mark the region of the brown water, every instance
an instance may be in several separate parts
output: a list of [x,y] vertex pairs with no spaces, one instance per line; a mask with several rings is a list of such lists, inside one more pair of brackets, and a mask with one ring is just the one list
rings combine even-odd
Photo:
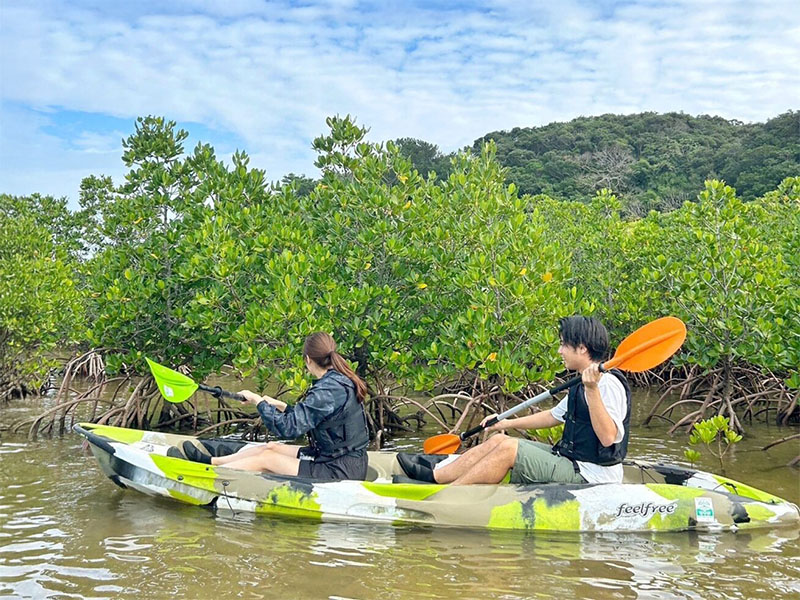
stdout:
[[[0,598],[502,598],[646,598],[743,599],[800,598],[800,531],[791,528],[762,533],[691,534],[539,534],[316,523],[273,519],[191,507],[119,489],[101,474],[92,457],[84,452],[76,435],[30,443],[4,433],[0,441]],[[764,441],[784,436],[788,431],[760,426],[757,440],[749,438],[737,446],[728,463],[728,475],[800,504],[799,470],[783,466],[800,451],[800,445],[785,444],[767,454],[759,450]],[[629,456],[682,462],[685,437],[665,438],[664,428],[634,428]],[[46,399],[0,407],[0,421],[3,425],[39,410]],[[397,447],[420,448],[418,439],[398,440]],[[636,403],[644,413],[652,399],[640,393]],[[703,461],[701,469],[719,471],[713,461]]]

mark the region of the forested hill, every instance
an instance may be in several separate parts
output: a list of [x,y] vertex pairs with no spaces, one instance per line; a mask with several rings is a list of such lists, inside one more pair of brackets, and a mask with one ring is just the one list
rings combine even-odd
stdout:
[[746,199],[757,197],[775,188],[784,177],[800,175],[800,111],[790,111],[764,123],[748,124],[707,116],[696,117],[681,113],[620,115],[607,115],[574,119],[569,122],[489,133],[473,143],[476,150],[486,141],[492,139],[497,143],[499,161],[510,170],[509,177],[523,193],[543,193],[560,198],[589,198],[597,189],[608,187],[642,208],[669,208],[695,196],[708,178],[721,179],[736,188],[739,195]]
[[[662,210],[677,207],[685,200],[694,198],[707,179],[721,179],[735,188],[742,198],[752,199],[774,189],[785,177],[800,175],[800,111],[790,111],[764,123],[748,124],[707,116],[694,117],[683,113],[616,115],[578,118],[569,122],[489,133],[473,143],[473,150],[477,153],[484,142],[493,139],[497,143],[499,163],[509,168],[508,180],[515,183],[522,193],[535,194],[544,193],[556,198],[589,200],[597,189],[610,188],[623,198],[628,212],[642,212],[652,208]],[[421,140],[406,138],[395,141],[422,174],[432,170],[442,177],[448,176],[450,155],[443,155],[435,145]]]

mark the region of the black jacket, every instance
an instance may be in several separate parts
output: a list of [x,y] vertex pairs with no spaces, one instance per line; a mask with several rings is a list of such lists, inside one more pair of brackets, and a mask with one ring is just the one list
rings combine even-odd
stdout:
[[268,430],[284,439],[294,439],[304,434],[308,435],[311,448],[317,462],[326,462],[347,454],[364,450],[368,446],[369,440],[365,413],[362,404],[358,401],[354,384],[349,378],[331,368],[320,379],[315,380],[303,401],[288,407],[282,413],[265,401],[258,404],[258,411]]
[[623,373],[616,368],[608,371],[621,382],[625,390],[627,405],[626,415],[623,421],[624,431],[622,440],[607,447],[602,445],[592,426],[589,410],[585,395],[585,386],[581,383],[571,388],[569,392],[564,431],[562,438],[553,448],[553,452],[576,461],[590,462],[603,466],[610,466],[621,463],[626,455],[630,429],[631,403],[631,389]]

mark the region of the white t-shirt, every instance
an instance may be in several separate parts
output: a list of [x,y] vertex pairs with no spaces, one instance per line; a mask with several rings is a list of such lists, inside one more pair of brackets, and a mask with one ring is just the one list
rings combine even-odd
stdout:
[[[604,406],[617,427],[617,434],[613,443],[618,443],[622,441],[625,432],[623,422],[627,412],[627,401],[625,389],[617,377],[609,373],[604,373],[599,380],[598,387]],[[623,465],[602,466],[590,462],[576,461],[581,475],[590,483],[622,482],[623,477]],[[551,411],[551,415],[557,420],[564,423],[567,410],[568,396],[565,396]]]

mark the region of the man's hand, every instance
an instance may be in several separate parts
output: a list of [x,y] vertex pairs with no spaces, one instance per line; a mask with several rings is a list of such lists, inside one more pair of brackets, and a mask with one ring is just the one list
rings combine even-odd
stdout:
[[582,381],[586,389],[597,389],[602,373],[600,372],[598,363],[591,363],[587,368],[582,371]]
[[501,421],[492,425],[488,427],[485,427],[485,424],[491,419],[497,416],[496,412],[495,414],[490,415],[486,417],[481,421],[481,425],[484,426],[486,431],[502,431],[506,428],[502,426],[503,421]]

